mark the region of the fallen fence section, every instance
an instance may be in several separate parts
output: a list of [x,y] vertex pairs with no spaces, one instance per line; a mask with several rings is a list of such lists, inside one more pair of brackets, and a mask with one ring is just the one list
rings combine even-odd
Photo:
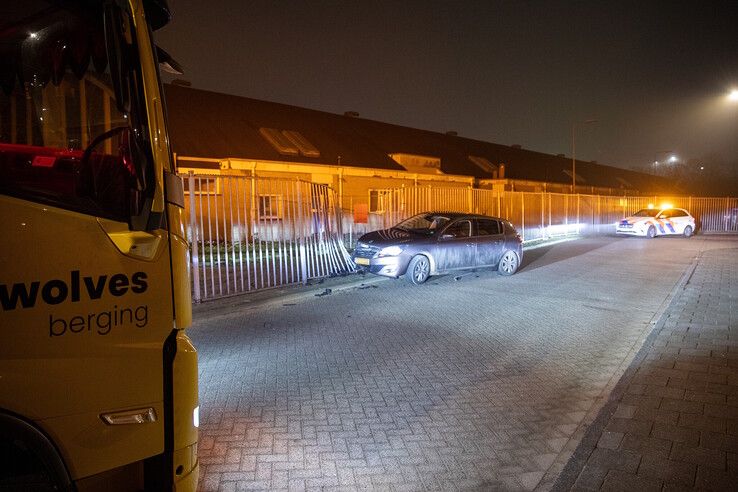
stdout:
[[252,291],[306,282],[310,279],[334,276],[353,271],[354,266],[343,244],[338,210],[333,190],[327,186],[299,180],[216,175],[197,175],[191,173],[184,176],[185,190],[187,237],[190,245],[192,288],[194,302],[224,297]]

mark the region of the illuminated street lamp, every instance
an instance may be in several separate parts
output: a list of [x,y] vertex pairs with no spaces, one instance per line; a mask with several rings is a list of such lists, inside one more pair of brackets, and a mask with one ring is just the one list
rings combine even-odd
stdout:
[[733,102],[738,102],[738,89],[733,89],[728,93],[727,97],[728,101]]
[[572,123],[571,134],[572,140],[571,144],[572,148],[572,193],[574,193],[576,189],[576,169],[575,146],[575,129],[577,124],[588,124],[595,123],[598,121],[595,119],[591,119],[580,122],[576,122]]
[[670,163],[676,162],[676,158],[673,154],[673,150],[658,150],[660,151],[656,151],[654,156],[653,167],[656,168],[660,163],[659,159],[659,155],[664,154],[672,154],[667,160],[667,162],[672,162]]

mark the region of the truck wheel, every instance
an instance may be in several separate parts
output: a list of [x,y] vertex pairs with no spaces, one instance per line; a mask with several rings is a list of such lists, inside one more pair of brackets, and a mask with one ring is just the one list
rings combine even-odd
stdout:
[[0,455],[3,459],[0,465],[0,490],[70,491],[74,490],[71,480],[61,459],[53,445],[44,434],[30,424],[14,416],[0,413]]

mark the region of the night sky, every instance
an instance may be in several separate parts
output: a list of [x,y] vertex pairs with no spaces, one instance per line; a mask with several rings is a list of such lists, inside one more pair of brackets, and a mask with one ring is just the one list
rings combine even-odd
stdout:
[[[738,170],[738,103],[729,104],[726,95],[731,87],[738,87],[738,2],[639,1],[381,1],[312,1],[170,0],[174,21],[156,34],[157,42],[186,68],[183,78],[199,88],[337,113],[357,110],[361,117],[440,132],[455,130],[462,136],[556,154],[571,155],[571,124],[577,121],[576,157],[622,167],[643,166],[672,152],[681,158],[729,162]],[[580,124],[594,118],[596,123]]]

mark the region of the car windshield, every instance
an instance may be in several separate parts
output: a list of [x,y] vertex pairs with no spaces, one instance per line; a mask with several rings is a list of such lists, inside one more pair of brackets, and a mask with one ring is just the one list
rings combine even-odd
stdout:
[[656,217],[659,211],[660,210],[654,209],[642,209],[632,215],[635,217]]
[[431,235],[441,228],[450,221],[450,218],[437,214],[429,214],[420,214],[409,218],[397,224],[394,228],[409,232],[428,235]]

